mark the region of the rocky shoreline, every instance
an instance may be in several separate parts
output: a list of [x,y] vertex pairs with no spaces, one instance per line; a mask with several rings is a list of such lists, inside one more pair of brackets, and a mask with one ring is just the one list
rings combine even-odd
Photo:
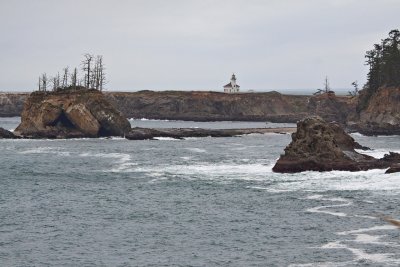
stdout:
[[289,134],[295,132],[296,128],[292,127],[282,128],[258,128],[236,129],[212,129],[190,128],[141,128],[137,127],[131,129],[127,134],[126,132],[125,138],[129,140],[140,140],[153,139],[159,137],[165,137],[177,139],[180,139],[192,137],[232,137],[250,134],[264,134],[268,133],[285,134]]
[[[217,92],[195,91],[140,91],[138,92],[104,92],[105,98],[119,110],[127,118],[138,118],[199,121],[267,121],[279,123],[294,123],[310,115],[319,115],[326,119],[331,119],[337,121],[343,121],[344,114],[353,113],[355,109],[348,97],[331,95],[329,97],[321,96],[287,95],[276,92],[264,92],[229,94]],[[30,93],[0,93],[0,117],[21,116],[24,103],[29,97]]]

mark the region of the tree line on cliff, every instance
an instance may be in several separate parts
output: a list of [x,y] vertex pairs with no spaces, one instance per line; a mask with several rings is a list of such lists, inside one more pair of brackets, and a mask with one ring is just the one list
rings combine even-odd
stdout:
[[68,66],[63,68],[61,76],[59,72],[53,77],[48,77],[46,72],[39,76],[38,85],[38,91],[42,91],[45,92],[50,90],[54,91],[58,91],[68,89],[95,89],[101,91],[103,90],[106,83],[105,70],[103,58],[100,54],[95,56],[87,53],[88,54],[84,54],[84,58],[81,63],[81,69],[83,72],[83,76],[79,77],[78,68],[75,67],[71,74]]
[[360,97],[359,110],[365,109],[371,96],[381,87],[384,86],[388,87],[395,86],[400,86],[400,31],[396,29],[390,31],[387,38],[381,40],[380,44],[374,44],[374,48],[366,52],[365,59],[366,57],[366,63],[369,67],[369,70],[367,78],[367,82]]

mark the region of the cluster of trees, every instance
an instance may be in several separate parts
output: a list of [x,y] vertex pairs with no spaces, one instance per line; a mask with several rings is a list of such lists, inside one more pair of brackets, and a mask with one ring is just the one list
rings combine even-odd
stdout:
[[365,59],[366,57],[366,63],[369,67],[369,71],[367,77],[367,82],[360,94],[360,99],[358,109],[359,111],[365,108],[368,104],[370,98],[381,86],[400,86],[400,31],[396,29],[390,31],[387,38],[381,40],[381,43],[375,44],[373,49],[366,52]]
[[71,73],[69,67],[65,67],[62,72],[62,74],[58,73],[52,77],[48,77],[46,73],[44,73],[39,77],[38,86],[38,91],[45,91],[45,92],[50,90],[55,91],[67,89],[94,89],[102,91],[106,82],[105,73],[105,69],[103,61],[103,57],[100,55],[95,56],[91,54],[85,54],[83,59],[81,63],[83,74],[82,78],[79,76],[78,69],[75,67]]
[[369,71],[367,79],[367,88],[371,90],[375,91],[381,86],[400,86],[400,30],[393,30],[389,32],[389,37],[382,40],[380,44],[375,44],[373,49],[366,52],[365,59],[366,57],[366,63],[369,67]]

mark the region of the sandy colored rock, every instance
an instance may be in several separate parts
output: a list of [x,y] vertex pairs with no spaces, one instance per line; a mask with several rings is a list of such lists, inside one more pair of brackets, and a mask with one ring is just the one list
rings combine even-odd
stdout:
[[15,129],[15,134],[23,137],[32,138],[58,138],[116,136],[122,136],[131,129],[130,123],[104,96],[101,92],[94,90],[88,90],[84,89],[76,90],[69,89],[55,92],[35,92],[31,94],[25,103],[24,109],[21,116],[21,124]]
[[65,115],[74,126],[83,133],[88,136],[95,137],[98,135],[100,129],[100,125],[98,121],[97,120],[86,107],[84,104],[80,103],[79,104],[73,105],[68,107],[65,111]]

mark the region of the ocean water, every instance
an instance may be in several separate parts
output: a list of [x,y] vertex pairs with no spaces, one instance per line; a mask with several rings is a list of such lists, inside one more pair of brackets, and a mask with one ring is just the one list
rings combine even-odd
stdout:
[[[400,266],[400,230],[381,219],[383,215],[400,220],[400,174],[385,175],[383,170],[374,170],[355,173],[334,171],[325,173],[307,172],[296,174],[275,174],[271,169],[284,148],[290,141],[290,135],[275,134],[252,135],[230,138],[191,138],[184,140],[167,139],[140,141],[131,141],[121,138],[99,139],[45,140],[0,140],[0,266]],[[400,151],[400,136],[368,137],[354,134],[359,142],[372,148],[368,153],[378,158],[389,151]],[[160,121],[152,121],[148,124],[164,127],[175,124],[200,127],[210,124]],[[14,130],[20,118],[1,118],[0,127]],[[238,128],[240,123],[220,122],[217,127]],[[134,123],[146,127],[146,120]]]

